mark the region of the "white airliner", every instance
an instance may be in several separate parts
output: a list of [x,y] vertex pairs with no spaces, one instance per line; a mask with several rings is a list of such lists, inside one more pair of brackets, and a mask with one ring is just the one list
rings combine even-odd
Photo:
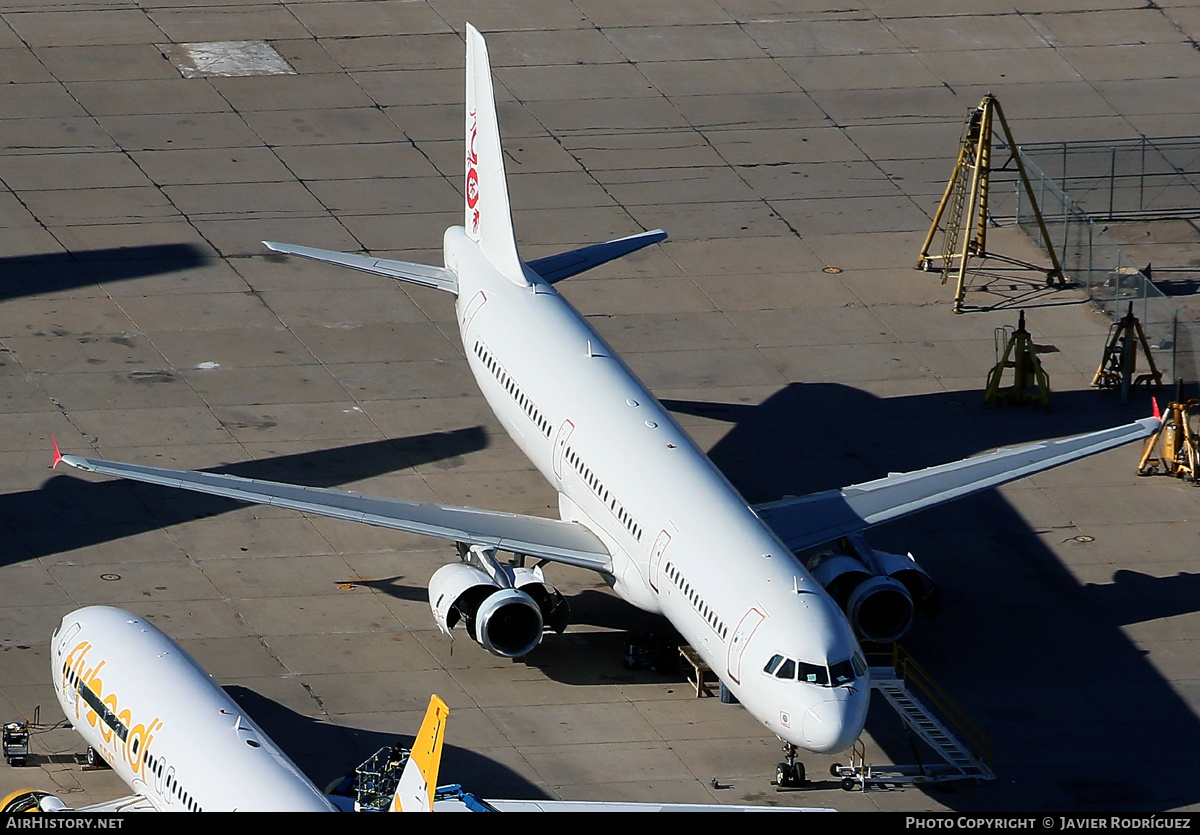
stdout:
[[[69,721],[89,745],[131,787],[134,795],[89,807],[85,811],[337,811],[335,807],[247,715],[180,646],[147,621],[118,609],[96,605],[66,615],[51,638],[52,680],[58,700]],[[34,808],[44,811],[68,811],[56,796],[30,791],[4,799],[5,811]]]
[[485,42],[467,25],[465,224],[445,231],[443,268],[268,242],[270,250],[311,258],[446,291],[453,295],[466,358],[484,396],[507,432],[558,493],[560,520],[382,498],[198,472],[182,472],[55,453],[57,460],[86,471],[182,488],[434,536],[458,543],[461,560],[443,567],[430,578],[429,597],[436,623],[446,633],[460,623],[489,653],[519,657],[536,648],[546,628],[562,632],[568,617],[565,599],[542,575],[548,561],[597,571],[618,595],[643,610],[664,615],[750,713],[789,744],[819,753],[849,748],[863,729],[869,698],[869,676],[856,635],[875,640],[894,639],[906,631],[916,612],[936,607],[937,589],[912,557],[875,551],[860,536],[865,528],[1143,437],[1159,424],[1155,417],[1099,432],[1046,442],[757,507],[749,505],[594,329],[555,289],[553,283],[666,237],[658,230],[528,263],[521,261],[515,242]]
[[550,800],[482,800],[456,786],[436,788],[449,712],[446,702],[434,695],[406,760],[386,748],[383,759],[367,761],[402,764],[394,792],[383,787],[387,779],[379,768],[361,794],[325,796],[219,686],[179,645],[143,618],[113,607],[89,606],[66,615],[51,638],[52,680],[59,703],[72,726],[135,794],[73,810],[52,793],[23,789],[0,800],[0,812],[280,811],[355,811],[363,808],[396,811],[803,811],[771,807],[554,801]]

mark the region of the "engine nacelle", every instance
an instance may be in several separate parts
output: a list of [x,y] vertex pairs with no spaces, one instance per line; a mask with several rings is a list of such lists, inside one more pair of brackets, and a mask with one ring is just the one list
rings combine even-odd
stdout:
[[911,556],[898,555],[872,550],[859,538],[857,542],[841,541],[836,548],[822,551],[807,558],[807,566],[814,577],[830,594],[845,612],[857,634],[864,639],[874,641],[894,641],[903,636],[911,626],[917,611],[932,619],[937,614],[939,595],[935,584]]
[[560,633],[565,628],[568,618],[568,606],[559,591],[545,582],[539,569],[507,568],[513,587],[501,587],[485,571],[464,563],[454,563],[441,567],[432,577],[429,584],[430,605],[439,628],[448,635],[456,625],[463,624],[471,638],[492,654],[503,657],[518,657],[527,654],[539,644],[546,624]]
[[545,626],[560,635],[569,623],[569,605],[563,595],[552,585],[545,581],[541,567],[530,568],[511,568],[514,586],[529,596],[539,608]]
[[2,814],[45,812],[68,812],[72,810],[58,797],[43,791],[31,789],[14,793],[3,799],[7,802],[0,810]]

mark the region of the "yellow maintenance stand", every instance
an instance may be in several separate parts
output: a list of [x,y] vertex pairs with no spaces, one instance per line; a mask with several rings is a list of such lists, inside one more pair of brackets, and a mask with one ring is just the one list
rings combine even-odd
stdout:
[[[1092,382],[1093,387],[1121,390],[1121,403],[1127,403],[1130,389],[1145,384],[1153,383],[1156,389],[1162,390],[1162,372],[1158,370],[1151,353],[1146,336],[1139,320],[1133,315],[1133,303],[1130,301],[1127,313],[1121,320],[1111,326],[1101,362]],[[1139,347],[1149,367],[1148,373],[1136,375],[1138,361]]]
[[[1159,471],[1195,483],[1200,480],[1200,437],[1192,428],[1191,418],[1200,406],[1200,401],[1193,399],[1182,400],[1181,387],[1177,381],[1176,399],[1170,403],[1159,427],[1145,442],[1137,472],[1139,476],[1151,475]],[[1160,416],[1156,400],[1154,406],[1155,415]]]
[[[985,393],[985,407],[995,406],[1002,396],[1010,405],[1022,405],[1030,401],[1038,403],[1045,409],[1049,409],[1050,391],[1049,376],[1043,369],[1037,355],[1042,347],[1033,343],[1025,322],[1025,313],[1021,310],[1018,326],[1006,343],[1003,354],[989,373]],[[1000,388],[1004,373],[1010,367],[1014,374],[1013,384],[1006,388]],[[1007,328],[999,328],[996,332],[997,355],[1001,338],[1008,333]]]
[[[961,314],[969,259],[991,258],[1019,267],[1045,273],[1047,286],[1057,281],[1059,287],[1066,286],[1063,274],[1029,179],[998,100],[989,92],[977,107],[968,112],[960,142],[961,146],[955,167],[920,253],[916,269],[934,271],[938,260],[944,285],[952,272],[957,272],[957,284],[953,310]],[[1033,210],[1051,266],[1048,270],[1037,265],[987,251],[986,240],[988,222],[988,191],[991,171],[1006,170],[1007,163],[1000,169],[992,169],[993,120],[998,118],[1009,151]],[[946,220],[941,256],[930,255],[930,250],[942,219]]]

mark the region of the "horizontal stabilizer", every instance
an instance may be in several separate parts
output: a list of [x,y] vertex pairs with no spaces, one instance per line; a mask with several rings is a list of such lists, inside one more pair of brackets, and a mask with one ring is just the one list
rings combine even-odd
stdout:
[[329,263],[449,292],[457,295],[458,283],[456,274],[449,269],[395,260],[381,259],[373,257],[268,241],[263,241],[264,245],[272,251]]
[[63,454],[61,462],[84,471],[214,495],[245,502],[280,507],[440,538],[451,541],[483,546],[590,569],[607,575],[612,571],[611,556],[599,539],[582,525],[553,519],[469,508],[367,496],[357,493],[250,479],[230,475],[193,471],[179,471]]
[[552,284],[626,255],[667,238],[667,232],[657,229],[608,242],[594,245],[529,262],[528,266],[548,283]]
[[1159,426],[1158,418],[1145,418],[1133,423],[1096,432],[1009,449],[908,473],[897,473],[872,481],[797,498],[790,498],[756,506],[756,510],[762,519],[791,550],[798,552],[889,521],[1146,437]]

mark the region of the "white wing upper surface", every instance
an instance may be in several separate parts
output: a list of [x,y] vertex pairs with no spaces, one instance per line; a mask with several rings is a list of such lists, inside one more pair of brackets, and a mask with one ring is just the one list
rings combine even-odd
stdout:
[[224,474],[174,470],[67,455],[60,460],[75,468],[94,473],[215,495],[245,502],[275,506],[476,545],[491,546],[503,550],[580,567],[608,574],[612,567],[610,554],[598,538],[582,525],[547,518],[363,495],[351,492],[250,479]]
[[759,505],[754,508],[766,524],[794,551],[801,551],[903,516],[922,510],[1148,436],[1159,426],[1159,418],[1146,418],[1130,424],[1096,432],[999,451],[913,472],[892,474],[884,478],[847,487]]

